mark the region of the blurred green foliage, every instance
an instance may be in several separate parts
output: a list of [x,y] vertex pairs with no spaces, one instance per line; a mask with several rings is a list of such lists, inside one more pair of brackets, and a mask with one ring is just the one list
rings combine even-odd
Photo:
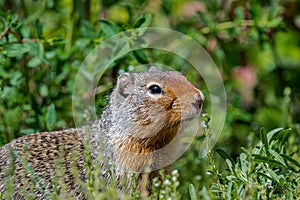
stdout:
[[[35,132],[55,130],[74,126],[72,115],[72,102],[71,98],[75,76],[83,60],[96,46],[109,37],[122,31],[140,27],[156,26],[170,28],[189,35],[201,44],[213,58],[222,73],[227,95],[227,117],[223,133],[217,145],[223,151],[218,151],[222,157],[226,159],[226,164],[216,154],[213,165],[210,158],[199,159],[198,140],[174,166],[179,169],[180,175],[179,191],[183,197],[189,194],[193,197],[199,195],[198,191],[205,195],[210,193],[210,184],[216,180],[220,181],[220,187],[216,186],[220,197],[226,199],[230,193],[233,200],[242,181],[257,181],[263,185],[268,183],[252,177],[239,177],[235,171],[254,173],[269,173],[270,178],[264,177],[276,184],[275,192],[289,190],[281,184],[288,175],[282,174],[287,165],[265,169],[262,162],[268,163],[265,159],[257,160],[253,151],[261,151],[258,155],[267,156],[272,155],[279,162],[285,162],[295,159],[295,163],[299,162],[299,157],[288,158],[284,156],[283,144],[276,146],[260,137],[260,128],[264,126],[267,131],[278,127],[291,128],[287,142],[291,143],[288,149],[295,155],[299,154],[300,104],[300,29],[300,3],[296,0],[287,0],[279,1],[273,0],[261,1],[251,0],[207,1],[159,0],[152,1],[132,0],[124,1],[112,0],[108,1],[88,0],[2,0],[0,6],[0,146],[17,137]],[[97,111],[99,115],[106,104],[109,93],[121,71],[131,71],[133,66],[156,62],[171,66],[182,72],[208,95],[205,85],[193,71],[189,71],[188,64],[182,60],[166,53],[155,50],[139,50],[117,60],[100,81],[96,98]],[[246,160],[249,164],[263,166],[256,171],[238,164]],[[230,173],[234,174],[234,180],[242,180],[235,182],[221,174],[225,168],[229,168]],[[260,138],[265,146],[253,147]],[[292,181],[288,188],[298,187],[299,191],[299,180],[291,180],[298,182],[298,186],[294,186]],[[207,173],[208,166],[215,167],[212,173]],[[209,101],[208,99],[205,111],[209,113]],[[275,148],[270,152],[266,149],[268,145]],[[217,179],[212,179],[210,174],[217,174]],[[243,154],[240,147],[244,147]],[[299,172],[299,166],[295,170]],[[216,173],[216,169],[222,171]]]

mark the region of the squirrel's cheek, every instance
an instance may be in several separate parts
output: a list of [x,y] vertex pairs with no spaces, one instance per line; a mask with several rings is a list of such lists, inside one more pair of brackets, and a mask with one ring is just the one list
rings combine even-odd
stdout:
[[175,99],[172,103],[171,109],[167,110],[168,121],[168,125],[172,125],[178,123],[182,120],[183,113],[179,102],[176,100]]
[[179,123],[182,119],[182,113],[180,112],[173,112],[169,117],[168,124],[170,125]]

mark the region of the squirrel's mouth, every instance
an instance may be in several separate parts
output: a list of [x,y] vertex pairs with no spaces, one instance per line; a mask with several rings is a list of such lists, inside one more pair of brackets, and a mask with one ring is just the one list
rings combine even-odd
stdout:
[[200,112],[195,116],[190,117],[182,118],[180,122],[188,122],[193,120],[197,118],[197,117],[200,113]]
[[198,106],[200,107],[195,107],[193,106],[191,110],[191,111],[188,112],[184,114],[184,112],[182,118],[180,121],[183,122],[191,121],[198,117],[199,117],[200,114],[202,110],[202,105]]
[[181,123],[185,122],[189,122],[193,120],[200,119],[200,111],[198,114],[190,116],[187,116],[181,119],[180,122]]

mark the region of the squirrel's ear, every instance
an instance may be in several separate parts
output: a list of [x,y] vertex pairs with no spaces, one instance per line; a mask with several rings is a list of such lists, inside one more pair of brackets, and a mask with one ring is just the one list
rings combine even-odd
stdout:
[[152,66],[149,68],[149,72],[160,72],[160,69],[159,71],[156,67]]
[[122,97],[126,98],[129,94],[130,86],[132,83],[132,81],[129,73],[125,73],[121,74],[118,78],[117,87],[117,93],[121,95]]

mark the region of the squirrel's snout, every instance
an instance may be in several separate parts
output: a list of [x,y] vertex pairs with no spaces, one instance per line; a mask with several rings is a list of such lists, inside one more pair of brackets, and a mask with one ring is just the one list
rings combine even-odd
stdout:
[[204,101],[204,97],[203,93],[199,90],[197,89],[195,93],[190,96],[191,100],[190,98],[189,105],[189,109],[185,109],[186,107],[182,110],[183,114],[183,117],[182,117],[184,121],[188,120],[192,120],[193,119],[201,112],[203,103]]

